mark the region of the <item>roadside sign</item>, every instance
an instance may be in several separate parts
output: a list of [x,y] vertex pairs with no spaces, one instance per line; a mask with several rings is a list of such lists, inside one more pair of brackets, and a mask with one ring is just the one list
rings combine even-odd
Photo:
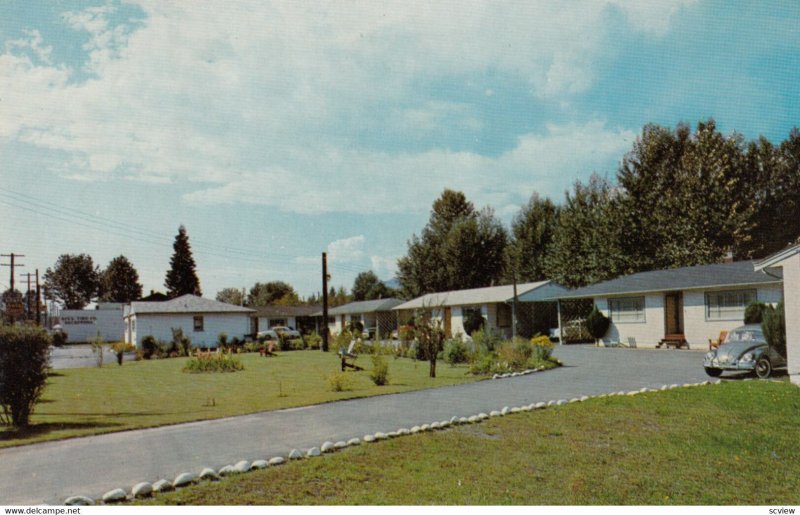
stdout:
[[24,315],[24,304],[21,302],[11,301],[13,302],[6,302],[6,312],[7,316],[14,317],[19,317]]

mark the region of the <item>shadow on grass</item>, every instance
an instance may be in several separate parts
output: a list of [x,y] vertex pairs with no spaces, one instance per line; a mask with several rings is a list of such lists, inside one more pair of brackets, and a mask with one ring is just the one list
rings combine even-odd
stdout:
[[49,373],[48,371],[47,377],[64,377],[64,374],[57,372],[50,371]]
[[54,431],[58,431],[80,429],[97,429],[117,427],[120,424],[110,423],[101,423],[88,422],[84,423],[49,423],[33,424],[25,428],[8,429],[0,432],[0,441],[4,441],[29,438],[49,433]]

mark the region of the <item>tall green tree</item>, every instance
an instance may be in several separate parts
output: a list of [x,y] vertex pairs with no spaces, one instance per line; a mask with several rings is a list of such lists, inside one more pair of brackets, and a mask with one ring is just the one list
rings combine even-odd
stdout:
[[518,282],[540,281],[546,279],[545,266],[545,258],[548,254],[557,227],[559,210],[557,206],[548,198],[542,198],[535,191],[528,202],[513,219],[511,227],[511,239],[506,249],[506,282],[510,283],[515,277]]
[[229,287],[221,290],[217,293],[215,297],[217,301],[234,305],[243,305],[245,298],[242,290],[241,289]]
[[185,227],[181,225],[175,239],[173,246],[174,251],[170,263],[170,268],[166,275],[165,284],[169,298],[175,298],[187,294],[191,294],[201,296],[200,282],[196,272],[196,264],[192,254],[187,232]]
[[355,279],[351,292],[353,301],[371,300],[390,297],[393,293],[391,289],[386,286],[377,276],[373,271],[366,271],[358,274]]
[[573,191],[566,194],[565,204],[561,208],[558,219],[558,223],[548,255],[545,259],[546,276],[556,282],[569,287],[578,287],[616,277],[626,271],[626,258],[620,246],[621,234],[624,228],[620,226],[617,214],[618,208],[618,192],[605,179],[594,173],[585,185],[579,181],[575,183]]
[[275,304],[284,305],[292,305],[301,303],[299,297],[293,287],[288,283],[281,281],[273,281],[264,283],[257,282],[249,291],[248,302],[249,306],[263,306]]
[[106,302],[122,302],[126,303],[138,300],[142,297],[142,286],[139,282],[139,276],[137,271],[131,262],[125,256],[121,255],[113,258],[106,268],[100,275],[100,293],[99,300]]
[[428,224],[423,229],[420,236],[414,235],[408,243],[407,255],[398,260],[398,276],[404,296],[413,297],[432,292],[487,286],[499,281],[502,276],[503,264],[501,257],[507,242],[507,233],[489,208],[478,213],[462,192],[445,189],[442,194],[433,204]]
[[100,286],[100,268],[95,266],[90,256],[85,254],[74,255],[70,254],[62,254],[58,259],[53,268],[48,268],[43,276],[45,289],[49,297],[61,303],[67,309],[82,309],[97,297]]

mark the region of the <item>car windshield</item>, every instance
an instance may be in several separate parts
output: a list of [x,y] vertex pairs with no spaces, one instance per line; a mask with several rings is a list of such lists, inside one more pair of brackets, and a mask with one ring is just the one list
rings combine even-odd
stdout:
[[739,330],[737,331],[733,331],[728,335],[727,342],[739,342],[760,341],[765,340],[761,331],[753,330]]

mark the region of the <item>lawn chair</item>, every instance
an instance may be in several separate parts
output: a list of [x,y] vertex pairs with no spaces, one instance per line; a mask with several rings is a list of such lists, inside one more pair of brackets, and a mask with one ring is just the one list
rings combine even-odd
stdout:
[[347,360],[354,360],[358,357],[354,350],[357,342],[356,340],[352,340],[347,349],[340,349],[339,353],[341,360],[341,371],[344,372],[347,368],[351,368],[357,371],[363,371],[364,369]]
[[631,348],[637,348],[636,340],[635,337],[629,337],[627,338],[628,342],[628,347]]
[[728,331],[721,331],[719,335],[718,339],[715,340],[709,339],[709,350],[712,350],[718,348],[725,340],[728,334]]

